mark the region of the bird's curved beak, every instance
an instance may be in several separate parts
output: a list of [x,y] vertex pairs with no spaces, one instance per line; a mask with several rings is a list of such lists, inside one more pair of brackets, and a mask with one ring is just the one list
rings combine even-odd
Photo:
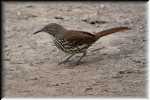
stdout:
[[32,34],[36,34],[43,31],[41,30],[39,30],[37,31]]

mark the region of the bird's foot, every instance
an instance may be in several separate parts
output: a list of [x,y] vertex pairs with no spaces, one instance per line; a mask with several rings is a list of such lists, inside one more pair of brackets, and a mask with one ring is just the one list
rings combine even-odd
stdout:
[[65,64],[71,60],[65,60],[60,62],[59,61],[58,65]]
[[75,65],[79,65],[85,63],[82,61],[77,61],[75,64]]
[[58,65],[65,64],[67,62],[61,61],[63,62],[59,62]]
[[[58,63],[58,65],[65,64],[68,62],[70,62],[70,60],[66,61],[62,61]],[[74,65],[79,65],[83,63],[82,61],[78,61],[73,64]]]
[[80,61],[78,62],[76,62],[75,65],[79,65],[83,62]]

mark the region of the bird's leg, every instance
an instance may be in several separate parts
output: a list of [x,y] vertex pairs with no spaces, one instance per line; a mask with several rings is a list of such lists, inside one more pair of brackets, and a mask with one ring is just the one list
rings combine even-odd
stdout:
[[68,62],[69,59],[75,55],[76,54],[73,54],[71,55],[64,60],[58,63],[58,65]]
[[81,61],[81,60],[85,55],[86,57],[86,52],[83,52],[83,54],[76,63],[76,65],[79,65]]

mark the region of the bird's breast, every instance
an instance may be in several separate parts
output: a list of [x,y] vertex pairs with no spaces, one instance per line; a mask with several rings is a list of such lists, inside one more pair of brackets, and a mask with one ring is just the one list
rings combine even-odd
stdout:
[[72,53],[70,54],[75,53],[80,53],[86,51],[86,50],[89,46],[90,45],[84,44],[77,45],[69,41],[68,41],[61,39],[55,39],[54,42],[57,48],[67,53]]

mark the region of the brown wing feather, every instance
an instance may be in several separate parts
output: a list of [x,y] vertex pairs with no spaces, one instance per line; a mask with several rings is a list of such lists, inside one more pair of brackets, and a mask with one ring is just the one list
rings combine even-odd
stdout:
[[80,45],[85,44],[89,44],[95,41],[96,38],[95,35],[91,34],[92,33],[82,31],[68,30],[69,31],[65,32],[64,36],[66,40],[72,42],[73,44]]

